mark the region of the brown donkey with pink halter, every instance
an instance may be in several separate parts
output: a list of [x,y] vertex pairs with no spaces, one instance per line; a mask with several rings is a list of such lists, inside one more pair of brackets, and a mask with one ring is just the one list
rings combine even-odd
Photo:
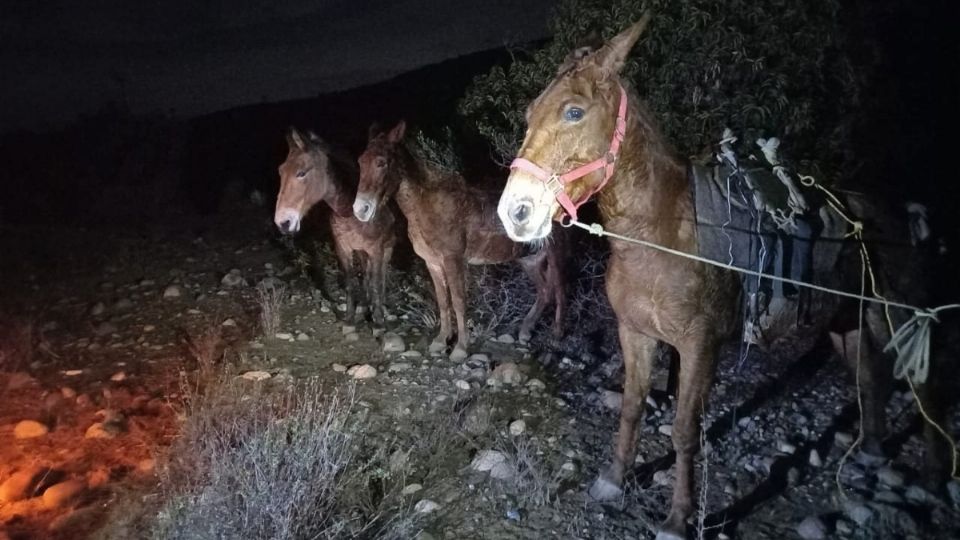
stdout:
[[[576,219],[578,207],[596,193],[604,228],[610,232],[691,254],[699,252],[697,230],[686,161],[676,158],[637,96],[624,87],[619,75],[626,57],[648,23],[649,15],[595,51],[578,50],[562,65],[557,76],[527,108],[528,131],[499,204],[498,214],[511,239],[524,242],[541,241],[550,236],[555,219]],[[624,476],[636,456],[637,430],[651,383],[651,370],[658,341],[671,345],[680,353],[680,370],[672,440],[676,455],[676,475],[671,506],[657,539],[686,538],[686,520],[693,514],[693,458],[699,448],[699,420],[706,405],[718,350],[738,326],[739,278],[731,271],[613,238],[605,285],[617,322],[625,369],[623,405],[612,461],[592,485],[589,493],[599,501],[620,498]],[[872,304],[864,311],[867,324],[862,333],[857,326],[857,306],[824,301],[821,330],[830,330],[833,344],[858,373],[862,388],[864,450],[878,454],[885,431],[883,376],[890,373],[869,350],[887,341],[880,308]],[[835,254],[831,266],[817,271],[859,277],[859,255],[846,244],[840,261]],[[891,276],[906,276],[904,257],[896,258],[891,248],[877,249],[875,263],[893,259]],[[846,198],[854,214],[885,217],[868,202]],[[941,449],[927,459],[941,467],[946,459]],[[905,277],[889,284],[901,290],[912,290]],[[857,267],[853,271],[840,272],[841,263]],[[862,363],[857,361],[858,348],[865,350]],[[844,286],[847,290],[860,286],[857,280]],[[934,439],[928,429],[928,444]]]

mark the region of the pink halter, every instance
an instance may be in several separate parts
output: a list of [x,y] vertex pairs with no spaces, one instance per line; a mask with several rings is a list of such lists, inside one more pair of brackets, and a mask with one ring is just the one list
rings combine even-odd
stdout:
[[[562,174],[551,173],[527,159],[518,157],[510,165],[510,169],[519,169],[530,174],[539,179],[553,192],[556,199],[564,210],[573,220],[577,220],[577,209],[603,188],[614,173],[614,167],[625,135],[628,100],[627,95],[623,87],[619,84],[620,94],[620,100],[617,119],[615,128],[608,152],[602,157]],[[603,180],[589,193],[579,201],[574,203],[563,189],[564,185],[587,175],[602,168],[604,169]]]

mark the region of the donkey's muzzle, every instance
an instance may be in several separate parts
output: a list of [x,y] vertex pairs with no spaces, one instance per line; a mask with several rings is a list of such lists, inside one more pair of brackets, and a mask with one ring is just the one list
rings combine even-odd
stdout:
[[354,203],[353,208],[354,216],[359,220],[363,222],[368,222],[373,218],[376,212],[376,203],[367,197],[358,195]]
[[512,202],[507,210],[507,214],[510,220],[514,225],[523,226],[528,223],[533,212],[533,205],[532,200],[524,198]]

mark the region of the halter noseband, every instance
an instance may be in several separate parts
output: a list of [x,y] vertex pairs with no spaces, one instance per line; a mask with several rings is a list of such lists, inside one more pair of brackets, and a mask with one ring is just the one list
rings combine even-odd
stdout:
[[[563,174],[551,173],[527,159],[518,157],[510,165],[511,170],[519,169],[532,175],[542,181],[554,194],[557,201],[572,220],[577,220],[577,209],[605,186],[614,173],[614,167],[625,135],[628,100],[623,86],[619,84],[620,94],[620,100],[616,124],[608,152],[602,157],[571,170]],[[602,168],[604,175],[602,181],[584,197],[579,202],[573,202],[563,189],[564,185],[587,175]]]

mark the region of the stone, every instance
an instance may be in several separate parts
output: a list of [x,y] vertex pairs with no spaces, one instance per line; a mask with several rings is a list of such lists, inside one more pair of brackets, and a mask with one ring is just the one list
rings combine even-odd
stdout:
[[495,464],[490,470],[489,473],[492,479],[503,480],[509,479],[515,476],[515,470],[507,461]]
[[520,372],[518,365],[514,362],[503,362],[496,367],[491,374],[491,378],[498,382],[505,384],[521,384],[526,380],[526,376]]
[[165,288],[162,294],[162,298],[169,299],[178,298],[182,296],[182,292],[179,286],[171,284]]
[[116,437],[121,431],[120,427],[114,423],[102,422],[95,422],[85,431],[85,438],[92,439],[111,439]]
[[422,485],[417,483],[413,483],[406,486],[402,489],[401,494],[406,496],[418,492],[422,490]]
[[296,341],[302,342],[309,341],[310,339],[309,335],[303,332],[299,332],[296,337]]
[[481,450],[475,457],[471,463],[470,468],[476,471],[483,472],[490,471],[495,465],[506,462],[506,456],[501,452],[494,450]]
[[466,381],[461,379],[457,379],[454,384],[460,390],[464,391],[468,391],[471,389],[470,384]]
[[31,420],[23,420],[16,424],[14,431],[14,435],[16,439],[26,439],[40,437],[47,434],[49,432],[49,428],[45,425],[37,421]]
[[272,376],[269,372],[257,370],[251,370],[253,371],[248,371],[242,374],[241,377],[246,380],[257,381],[261,381],[266,380],[271,378]]
[[111,381],[116,382],[124,381],[127,377],[124,371],[119,371],[111,376],[110,379]]
[[660,433],[668,437],[672,435],[672,424],[661,424],[658,429],[659,433]]
[[374,367],[368,364],[362,364],[353,366],[347,370],[347,374],[357,380],[370,379],[376,377],[378,371]]
[[342,326],[342,335],[346,335],[358,332],[356,326],[350,325],[346,325],[346,324]]
[[360,338],[359,333],[355,332],[351,332],[353,333],[349,333],[344,336],[344,340],[347,342],[355,342],[359,341]]
[[808,463],[813,467],[819,468],[823,466],[823,462],[818,451],[815,449],[811,449],[809,456]]
[[14,502],[30,498],[34,496],[38,486],[45,476],[49,474],[50,470],[42,467],[28,467],[12,475],[0,485],[0,502]]
[[888,466],[884,466],[877,470],[877,477],[880,482],[886,486],[894,488],[903,486],[905,482],[905,478],[903,474]]
[[497,337],[497,341],[500,343],[508,344],[512,344],[516,341],[514,337],[512,335],[508,334],[503,334]]
[[406,345],[402,337],[392,332],[387,332],[382,337],[382,343],[383,352],[388,353],[403,353],[406,349]]
[[811,516],[805,519],[797,526],[796,530],[799,536],[804,540],[823,540],[827,538],[827,528],[824,522],[819,517]]
[[674,474],[671,468],[667,470],[659,470],[654,473],[653,478],[654,483],[661,486],[672,486],[674,479]]
[[620,411],[622,407],[623,397],[622,393],[610,390],[602,390],[600,393],[600,400],[604,407],[613,411]]
[[411,364],[407,362],[395,362],[390,364],[388,368],[388,372],[393,373],[408,371],[412,368]]
[[55,484],[46,489],[43,494],[43,506],[49,509],[58,508],[66,506],[80,497],[86,489],[86,483],[77,479],[73,479]]
[[114,305],[114,309],[117,311],[125,311],[131,309],[134,305],[131,299],[127,298],[120,298]]
[[874,515],[874,511],[866,505],[855,501],[848,501],[845,505],[844,512],[847,517],[861,527],[863,527],[871,520]]
[[510,423],[508,429],[510,435],[514,436],[518,436],[524,433],[526,429],[526,425],[524,419],[519,419]]
[[106,308],[105,304],[102,302],[98,302],[92,306],[90,310],[90,315],[95,316],[101,315],[105,312]]
[[418,513],[430,513],[440,508],[440,504],[428,499],[424,499],[417,502],[414,507],[414,511]]
[[231,288],[238,287],[246,284],[241,272],[239,269],[234,268],[229,271],[221,280],[221,284],[226,287]]
[[156,465],[156,460],[151,458],[147,458],[139,461],[136,468],[141,473],[147,474],[151,474],[154,472]]
[[333,371],[339,373],[343,373],[347,371],[347,366],[337,363],[333,363],[332,366]]
[[839,431],[834,434],[834,440],[835,444],[839,446],[844,448],[848,447],[853,443],[854,439],[853,435],[849,433]]
[[788,455],[793,455],[796,451],[796,446],[789,442],[784,440],[780,440],[777,444],[777,450],[781,453]]

